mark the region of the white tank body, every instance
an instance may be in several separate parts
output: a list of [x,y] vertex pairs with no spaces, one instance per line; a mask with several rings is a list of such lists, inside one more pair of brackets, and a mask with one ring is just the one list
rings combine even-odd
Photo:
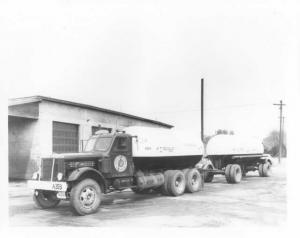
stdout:
[[203,146],[201,141],[200,134],[198,137],[188,132],[179,131],[175,129],[154,128],[146,127],[133,126],[124,128],[124,131],[132,136],[138,136],[132,140],[132,149],[133,157],[164,157],[198,155],[203,155]]
[[219,155],[237,155],[258,154],[263,154],[264,150],[264,148],[262,142],[256,139],[252,138],[234,135],[217,135],[209,140],[209,141],[206,148],[206,153],[208,156]]

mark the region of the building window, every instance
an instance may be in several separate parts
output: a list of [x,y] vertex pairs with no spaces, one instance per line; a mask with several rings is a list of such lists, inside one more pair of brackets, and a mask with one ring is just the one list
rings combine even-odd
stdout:
[[79,134],[78,130],[79,126],[75,124],[64,123],[58,122],[53,122],[53,152],[56,153],[78,152],[79,148]]

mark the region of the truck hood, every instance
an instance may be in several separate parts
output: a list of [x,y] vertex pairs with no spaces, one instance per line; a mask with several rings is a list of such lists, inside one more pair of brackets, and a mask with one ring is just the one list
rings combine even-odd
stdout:
[[94,153],[88,152],[82,152],[78,153],[70,153],[54,154],[48,157],[56,159],[62,159],[66,160],[73,159],[90,158],[96,158],[103,157],[103,153],[99,152],[92,152]]

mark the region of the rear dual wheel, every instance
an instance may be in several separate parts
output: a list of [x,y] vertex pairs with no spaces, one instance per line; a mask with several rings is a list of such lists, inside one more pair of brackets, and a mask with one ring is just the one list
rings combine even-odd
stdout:
[[164,195],[179,196],[183,194],[185,190],[186,186],[185,176],[184,175],[182,171],[178,170],[166,170],[164,174],[165,181],[161,188],[161,190]]
[[186,182],[186,186],[185,191],[190,193],[194,193],[195,192],[200,191],[203,186],[203,180],[201,175],[197,169],[186,169],[182,172],[184,172]]
[[241,165],[235,164],[228,164],[225,169],[225,177],[228,183],[239,183],[241,181],[242,177],[242,170],[240,166]]
[[170,195],[170,193],[168,187],[168,183],[170,179],[170,177],[173,173],[173,170],[168,170],[164,172],[164,183],[161,187],[161,191],[163,195]]
[[259,176],[264,177],[270,177],[271,175],[271,164],[268,162],[267,162],[263,164],[259,164],[258,170],[259,172]]

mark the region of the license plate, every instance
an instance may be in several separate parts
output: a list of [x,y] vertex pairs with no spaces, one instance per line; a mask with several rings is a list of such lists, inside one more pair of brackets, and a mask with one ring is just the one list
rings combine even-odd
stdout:
[[67,183],[65,182],[57,182],[45,181],[29,180],[27,184],[29,188],[34,189],[46,190],[55,191],[66,191],[67,189]]

